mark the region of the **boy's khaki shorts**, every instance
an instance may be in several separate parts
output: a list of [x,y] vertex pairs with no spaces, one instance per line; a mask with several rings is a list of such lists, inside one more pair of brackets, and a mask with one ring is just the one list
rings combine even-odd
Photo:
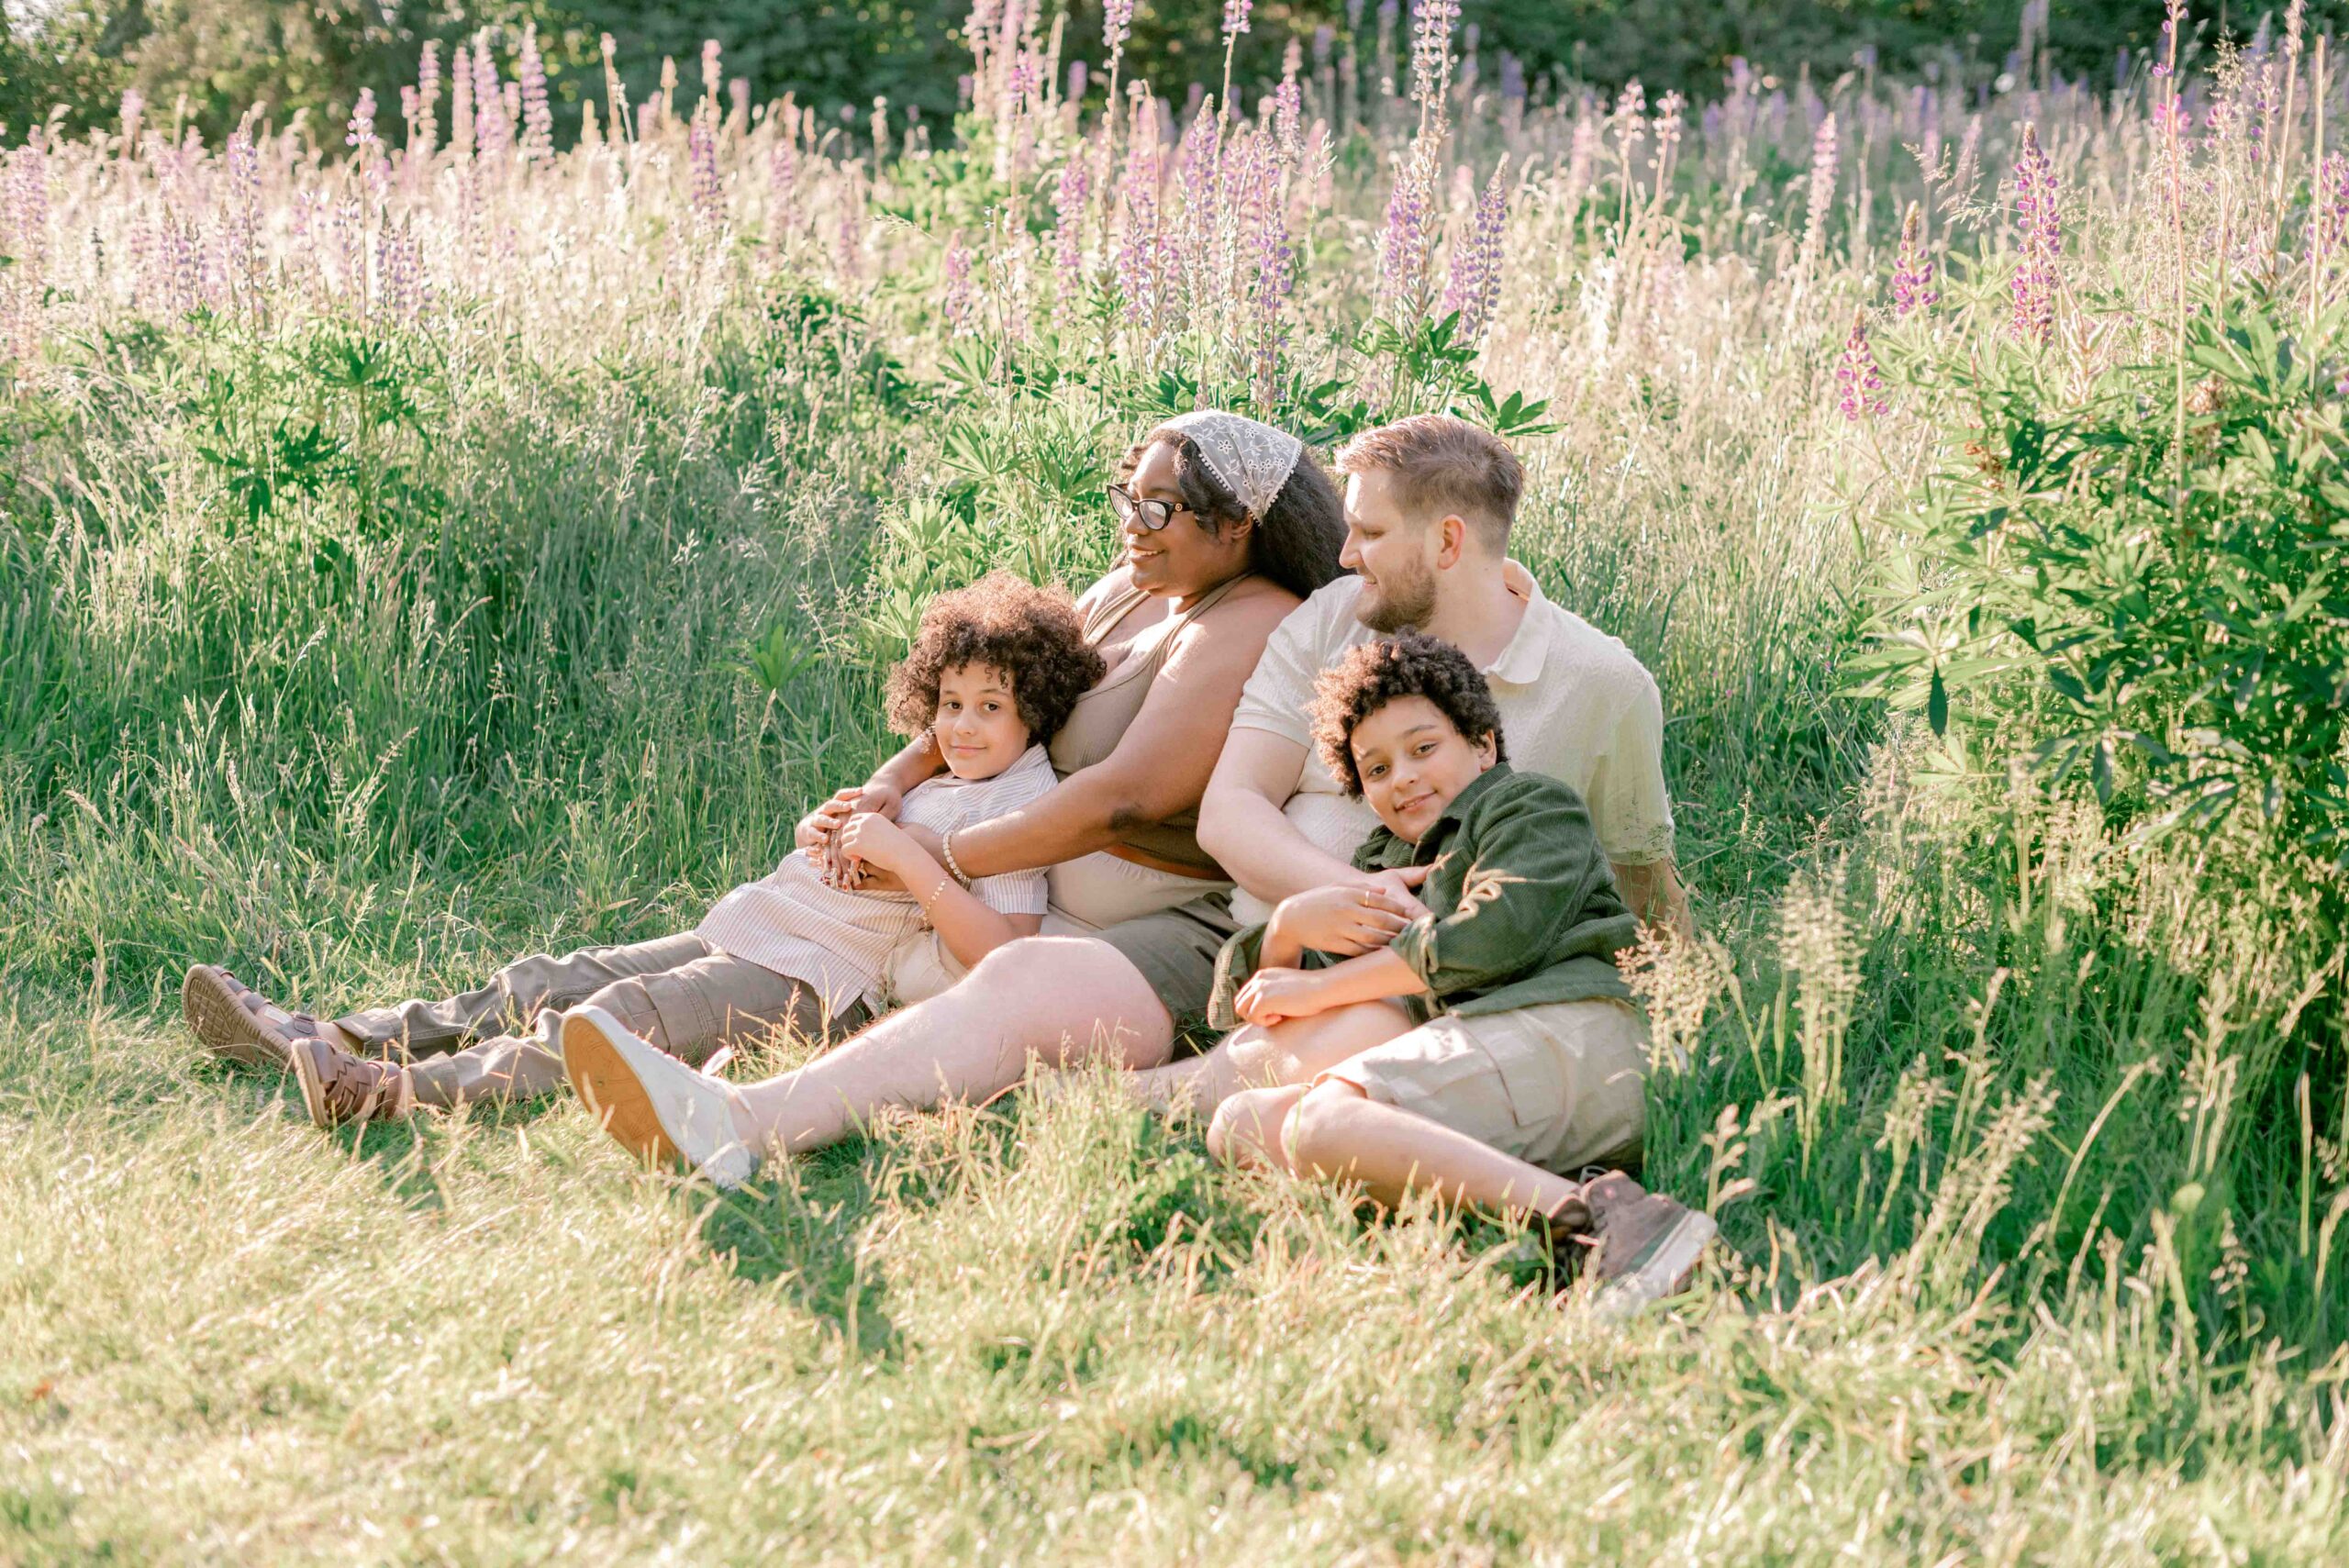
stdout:
[[1377,1101],[1409,1110],[1543,1169],[1570,1176],[1591,1165],[1635,1165],[1641,1157],[1645,1118],[1644,1085],[1650,1067],[1648,1029],[1643,1017],[1628,1003],[1603,997],[1464,1018],[1450,1012],[1321,1073],[1314,1082],[1343,1081]]

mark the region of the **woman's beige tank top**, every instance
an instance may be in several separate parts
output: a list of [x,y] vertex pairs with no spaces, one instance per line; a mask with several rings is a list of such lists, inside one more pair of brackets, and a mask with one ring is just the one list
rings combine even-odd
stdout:
[[[1114,751],[1135,718],[1183,628],[1230,594],[1248,574],[1242,573],[1204,595],[1182,612],[1144,631],[1130,644],[1123,659],[1081,697],[1048,749],[1052,763],[1061,778],[1104,761]],[[1126,829],[1119,842],[1170,865],[1194,869],[1203,878],[1220,878],[1224,873],[1197,844],[1196,806],[1163,823]],[[1129,584],[1095,604],[1085,617],[1083,632],[1087,643],[1097,646],[1149,595]]]

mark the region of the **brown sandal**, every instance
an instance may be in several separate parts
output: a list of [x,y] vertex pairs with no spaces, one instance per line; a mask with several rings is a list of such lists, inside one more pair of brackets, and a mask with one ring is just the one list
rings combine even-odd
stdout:
[[321,1027],[315,1018],[279,1008],[217,966],[199,964],[190,967],[183,986],[184,1015],[192,1031],[217,1056],[251,1065],[288,1066],[294,1040],[321,1034]]

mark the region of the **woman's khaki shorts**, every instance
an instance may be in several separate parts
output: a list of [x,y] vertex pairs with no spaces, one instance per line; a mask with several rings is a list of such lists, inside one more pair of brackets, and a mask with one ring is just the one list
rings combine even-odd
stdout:
[[1315,1084],[1335,1080],[1351,1084],[1373,1099],[1409,1110],[1542,1168],[1571,1176],[1588,1165],[1634,1165],[1641,1156],[1645,1118],[1644,1087],[1650,1065],[1648,1029],[1642,1015],[1627,1003],[1605,998],[1548,1005],[1467,1018],[1450,1012],[1319,1074]]

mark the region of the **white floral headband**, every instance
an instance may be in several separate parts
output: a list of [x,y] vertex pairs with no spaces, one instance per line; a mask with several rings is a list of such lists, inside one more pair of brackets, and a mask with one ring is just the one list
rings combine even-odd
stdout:
[[1299,438],[1257,420],[1220,410],[1203,410],[1183,415],[1165,422],[1162,428],[1187,436],[1214,476],[1238,498],[1251,519],[1261,520],[1293,473],[1305,447]]

